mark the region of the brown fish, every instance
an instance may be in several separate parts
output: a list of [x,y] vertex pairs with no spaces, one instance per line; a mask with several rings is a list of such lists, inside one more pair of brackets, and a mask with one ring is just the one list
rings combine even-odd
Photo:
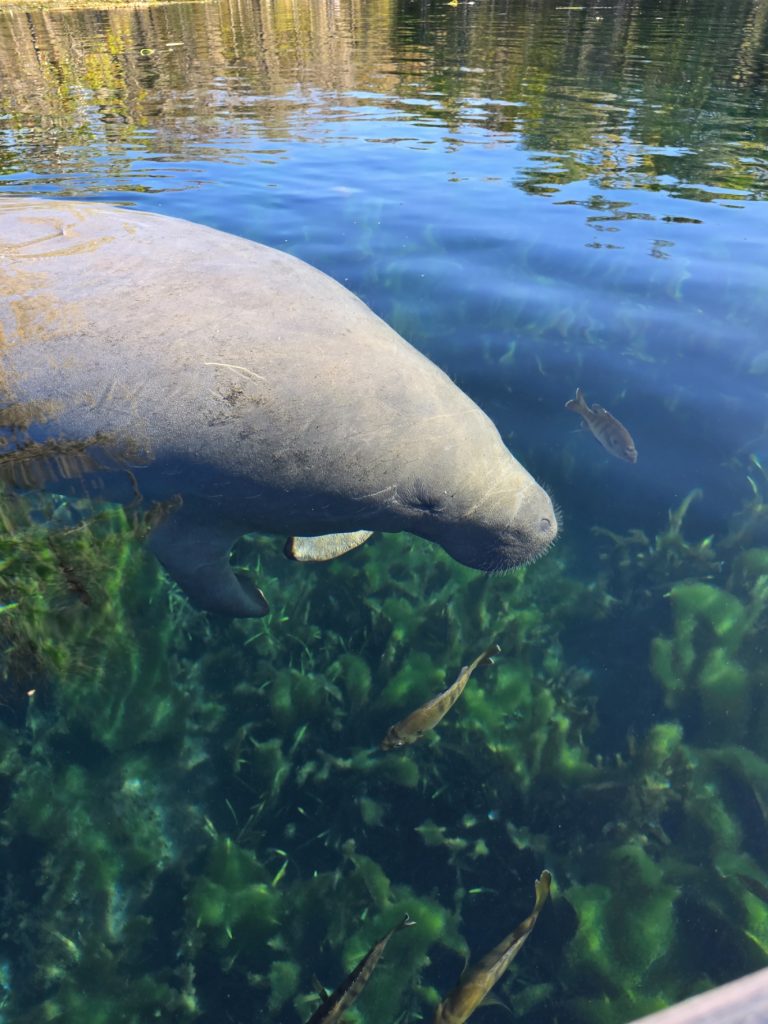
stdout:
[[509,935],[475,965],[469,968],[458,985],[437,1007],[432,1024],[464,1024],[507,969],[523,945],[533,929],[539,914],[550,892],[551,876],[550,871],[544,870],[535,884],[535,903],[531,914]]
[[406,913],[402,920],[379,939],[333,993],[327,996],[306,1024],[336,1024],[344,1013],[353,1005],[367,984],[391,937],[398,931],[416,924]]
[[627,429],[603,407],[595,404],[590,408],[585,399],[581,388],[577,388],[575,399],[568,400],[565,404],[565,408],[575,412],[583,418],[583,423],[608,452],[617,457],[632,463],[637,462],[638,454],[632,438]]
[[499,644],[493,643],[469,665],[463,667],[454,683],[447,689],[418,708],[396,724],[390,727],[380,744],[380,749],[385,750],[397,749],[415,742],[438,724],[460,697],[475,669],[482,664],[493,663],[492,657],[501,651]]

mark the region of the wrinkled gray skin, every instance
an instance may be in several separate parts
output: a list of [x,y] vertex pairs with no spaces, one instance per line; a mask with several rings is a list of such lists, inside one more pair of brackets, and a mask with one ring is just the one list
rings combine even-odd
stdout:
[[[437,368],[334,280],[289,255],[221,232],[174,219],[96,204],[8,198],[0,200],[0,420],[7,442],[0,458],[22,440],[83,441],[98,462],[78,483],[110,500],[130,502],[136,495],[125,466],[130,465],[144,501],[166,501],[180,494],[182,504],[154,529],[149,545],[197,607],[233,616],[258,616],[269,610],[259,590],[231,570],[229,552],[234,542],[247,531],[310,536],[350,531],[407,531],[440,544],[459,562],[486,571],[511,568],[536,558],[552,544],[558,528],[549,497],[506,449],[490,419]],[[51,490],[70,491],[73,479],[45,482]]]

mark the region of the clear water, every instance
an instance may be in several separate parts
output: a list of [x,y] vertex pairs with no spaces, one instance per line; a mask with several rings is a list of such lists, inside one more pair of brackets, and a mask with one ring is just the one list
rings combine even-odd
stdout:
[[[237,555],[260,571],[276,612],[262,623],[223,623],[191,611],[143,553],[123,521],[95,521],[85,549],[69,534],[71,510],[4,500],[4,612],[6,713],[2,756],[3,971],[6,1021],[301,1021],[313,1013],[312,975],[332,987],[405,908],[419,924],[396,936],[354,1015],[370,1023],[430,1019],[434,1002],[454,985],[466,954],[477,960],[529,912],[534,876],[551,868],[556,893],[498,992],[527,1024],[621,1022],[768,962],[768,741],[764,656],[768,566],[766,494],[768,345],[768,5],[763,0],[582,2],[293,2],[165,4],[115,10],[50,10],[17,2],[0,8],[0,194],[100,199],[197,221],[285,249],[336,277],[443,368],[495,421],[510,447],[562,506],[564,536],[553,553],[521,575],[484,580],[404,538],[379,540],[329,568],[285,566],[271,541],[250,540]],[[385,727],[429,696],[496,636],[505,656],[471,685],[433,739],[389,760],[374,750]],[[607,455],[562,406],[579,385],[631,429],[640,457],[633,466]],[[668,514],[697,490],[682,522]],[[477,1018],[507,1020],[503,1008],[485,1007]]]

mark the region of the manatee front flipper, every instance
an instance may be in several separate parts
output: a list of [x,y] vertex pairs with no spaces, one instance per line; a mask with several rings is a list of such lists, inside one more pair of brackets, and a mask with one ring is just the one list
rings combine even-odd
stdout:
[[193,605],[202,610],[233,617],[261,617],[268,613],[269,607],[262,593],[246,575],[234,573],[229,556],[232,545],[241,535],[241,531],[217,525],[206,519],[200,519],[183,507],[160,523],[151,533],[148,542],[150,548],[170,575],[186,593]]
[[287,557],[293,560],[305,562],[315,562],[326,561],[336,558],[361,545],[372,536],[372,532],[364,530],[346,533],[340,533],[311,537],[289,537],[284,547],[284,552]]

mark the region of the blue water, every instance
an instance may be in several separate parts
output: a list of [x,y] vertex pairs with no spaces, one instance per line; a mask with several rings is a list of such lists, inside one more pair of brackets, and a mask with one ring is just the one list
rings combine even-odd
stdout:
[[[763,463],[768,464],[768,156],[768,10],[762,0],[733,2],[665,0],[593,3],[443,2],[178,4],[114,11],[28,11],[21,0],[0,13],[0,193],[107,201],[207,224],[290,252],[338,279],[441,367],[492,417],[512,451],[553,495],[564,519],[557,568],[535,567],[525,579],[541,612],[576,580],[599,602],[609,564],[614,612],[579,621],[565,612],[557,635],[531,633],[540,669],[549,643],[590,680],[573,685],[592,721],[590,763],[626,754],[657,723],[682,722],[691,751],[743,747],[766,767],[722,786],[737,800],[744,850],[756,849],[749,829],[768,830],[746,789],[768,779],[766,741],[734,732],[716,742],[700,727],[698,707],[667,701],[649,671],[649,642],[673,629],[668,593],[680,581],[705,579],[754,608],[742,646],[727,646],[726,658],[747,666],[756,721],[764,700],[759,583],[744,584],[743,551],[766,542]],[[520,1018],[532,1023],[622,1021],[653,1006],[641,1001],[658,985],[674,999],[768,962],[768,926],[759,931],[760,899],[737,893],[698,902],[685,888],[759,870],[708,849],[696,864],[697,830],[677,804],[646,816],[667,838],[626,841],[650,848],[661,875],[646,885],[677,892],[678,919],[758,935],[748,952],[728,933],[721,946],[686,957],[661,927],[631,951],[605,953],[620,980],[614,992],[599,969],[579,971],[585,952],[567,939],[592,912],[585,895],[568,902],[568,879],[563,877],[557,922],[544,920],[526,950],[534,962]],[[234,952],[220,936],[194,951],[199,1007],[188,1019],[266,1021],[275,961],[292,961],[295,938],[248,962],[248,940]],[[578,386],[628,426],[640,453],[636,466],[611,457],[563,407]],[[284,929],[307,930],[332,987],[342,974],[340,933],[323,948],[323,934],[356,928],[355,915],[333,924],[329,895]],[[542,779],[536,830],[567,863],[570,794],[564,782]],[[399,879],[451,906],[454,894],[416,862],[430,847],[418,846],[405,867],[383,832],[365,853],[398,864]],[[682,531],[692,544],[714,537],[712,564],[698,572],[695,557],[653,540],[667,528],[669,512],[696,488]],[[418,1019],[451,982],[453,961],[420,975],[419,987],[397,1005],[408,1021]],[[178,913],[202,861],[196,837],[163,897]],[[467,911],[464,919],[474,959],[515,924],[515,912],[487,926]],[[305,586],[323,627],[344,635],[347,611],[321,610],[326,580],[309,568]],[[464,852],[473,886],[507,892],[503,853],[495,849],[485,875]],[[366,602],[377,587],[359,570],[338,580],[349,600]],[[541,847],[534,843],[513,906],[524,917]],[[617,569],[615,549],[604,531],[646,534]],[[442,753],[439,773],[423,783],[422,801],[461,771]],[[286,659],[275,619],[271,669],[297,664],[296,647]],[[404,808],[387,792],[387,814],[423,822],[424,807]],[[745,541],[733,540],[740,510],[752,500],[755,513]],[[101,1020],[85,1002],[51,1020]],[[286,1022],[310,1016],[310,1003],[279,1004]],[[496,795],[476,813],[495,837]],[[278,836],[288,812],[277,806],[270,849],[290,845]],[[296,992],[308,993],[316,965],[302,961]],[[375,632],[362,657],[383,677]],[[406,643],[418,646],[418,587],[409,595],[415,612]],[[384,1022],[388,1013],[361,999],[362,1020]],[[190,661],[204,657],[206,642],[188,629]],[[342,871],[339,851],[318,860],[317,871]],[[34,1013],[35,1000],[26,985],[14,1013]],[[608,838],[622,827],[601,818],[592,839]],[[244,639],[212,629],[224,653]],[[41,997],[54,998],[62,979],[51,970]],[[689,769],[708,790],[700,752]],[[522,956],[511,1002],[528,978]],[[302,640],[321,659],[321,632]],[[232,1016],[227,1014],[227,983],[236,974]],[[424,643],[440,659],[434,623]],[[628,798],[611,795],[617,822]],[[458,812],[448,831],[468,832]],[[684,852],[671,868],[667,843]],[[223,764],[215,784],[230,795]],[[484,1019],[505,1019],[502,1010],[487,1008]],[[651,965],[636,966],[655,941]],[[768,874],[764,848],[754,858]],[[721,641],[726,626],[709,624]]]

